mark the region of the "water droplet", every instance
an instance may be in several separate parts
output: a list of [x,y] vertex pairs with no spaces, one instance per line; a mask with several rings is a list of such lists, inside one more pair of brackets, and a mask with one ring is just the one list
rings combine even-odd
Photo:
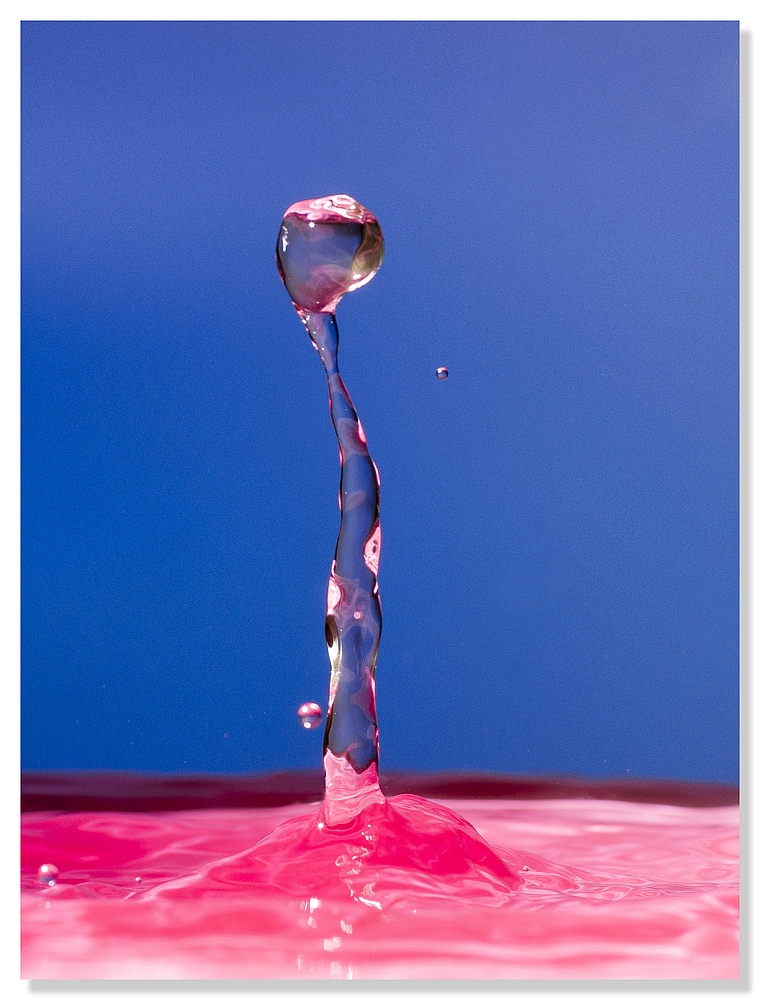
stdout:
[[449,375],[449,370],[445,367],[441,366],[436,369],[436,375],[439,380],[443,380],[447,379]]
[[339,301],[345,293],[360,287],[370,281],[382,263],[384,249],[383,236],[375,216],[349,196],[335,195],[295,203],[285,212],[277,244],[277,262],[281,277],[296,307],[312,313],[334,313]]
[[523,866],[522,870],[525,871],[530,871],[531,869],[530,867],[526,865],[527,866]]
[[45,885],[52,886],[56,885],[59,874],[58,868],[54,865],[49,863],[44,863],[38,870],[38,878],[41,883]]
[[323,710],[317,703],[309,702],[301,705],[297,710],[297,714],[299,722],[304,729],[311,729],[318,728],[322,721]]
[[138,876],[135,877],[135,882],[137,883],[141,883],[142,881],[142,877]]

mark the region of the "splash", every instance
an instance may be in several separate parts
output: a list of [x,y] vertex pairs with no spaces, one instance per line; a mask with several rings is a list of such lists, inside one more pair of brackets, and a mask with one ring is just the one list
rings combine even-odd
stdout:
[[[381,544],[379,472],[368,450],[367,437],[338,368],[338,329],[334,311],[344,295],[368,283],[378,271],[384,256],[384,240],[376,216],[350,196],[343,194],[298,202],[286,210],[278,236],[276,257],[281,278],[321,360],[327,378],[330,414],[338,443],[340,463],[340,526],[328,582],[325,633],[331,668],[323,750],[326,795],[316,822],[308,818],[255,848],[257,861],[270,849],[283,859],[297,840],[301,858],[308,857],[315,872],[329,872],[323,895],[331,883],[339,894],[347,888],[351,897],[379,906],[378,901],[366,899],[359,884],[394,895],[404,883],[429,892],[450,891],[452,876],[469,885],[471,898],[495,895],[501,899],[522,882],[466,821],[449,810],[414,796],[399,796],[388,802],[378,784],[379,737],[375,692],[375,673],[382,623],[378,578]],[[335,860],[336,850],[347,859],[345,868]]]
[[[334,312],[343,295],[369,282],[381,265],[384,247],[381,229],[373,214],[345,194],[296,203],[286,211],[277,240],[277,262],[284,284],[322,362],[327,377],[329,406],[340,456],[340,526],[327,587],[325,634],[331,666],[323,748],[325,795],[318,812],[296,817],[277,827],[253,847],[230,858],[217,859],[185,877],[158,883],[141,895],[141,902],[196,900],[206,897],[282,893],[293,899],[308,893],[320,899],[377,910],[446,898],[468,905],[503,906],[524,880],[513,865],[491,847],[465,819],[445,807],[414,795],[398,795],[387,801],[378,782],[379,739],[375,695],[375,671],[382,624],[378,579],[381,544],[379,475],[368,449],[366,435],[338,368],[338,330]],[[307,702],[297,714],[311,725],[316,719],[318,706]]]
[[[375,697],[375,672],[382,622],[378,577],[381,543],[379,474],[368,450],[366,435],[338,368],[338,331],[334,311],[343,295],[366,284],[379,269],[383,256],[383,237],[375,216],[348,195],[339,195],[296,203],[286,211],[277,240],[277,262],[284,284],[322,362],[327,377],[329,405],[340,456],[340,527],[327,586],[325,633],[331,666],[323,748],[325,795],[318,812],[296,817],[277,827],[253,847],[234,856],[217,859],[182,878],[167,879],[138,895],[141,902],[200,899],[206,897],[282,893],[293,899],[306,893],[325,900],[377,910],[448,898],[465,905],[504,906],[523,881],[515,865],[491,847],[470,823],[452,810],[413,794],[386,798],[378,782],[379,739]],[[320,713],[317,703],[305,703],[297,713],[302,723],[314,726]],[[87,895],[85,883],[73,891]]]
[[[341,523],[327,589],[325,632],[331,667],[323,756],[326,789],[323,803],[310,809],[212,810],[182,815],[48,812],[25,822],[24,976],[38,978],[488,978],[732,978],[737,976],[737,808],[709,810],[605,802],[458,802],[458,813],[413,794],[385,798],[378,782],[379,739],[375,700],[375,673],[382,621],[378,585],[380,550],[379,477],[367,447],[366,436],[339,371],[335,310],[343,295],[369,282],[383,262],[383,237],[376,218],[349,196],[339,195],[298,203],[286,211],[276,245],[279,272],[326,370],[332,419],[339,445]],[[319,705],[304,703],[298,717],[315,726]]]

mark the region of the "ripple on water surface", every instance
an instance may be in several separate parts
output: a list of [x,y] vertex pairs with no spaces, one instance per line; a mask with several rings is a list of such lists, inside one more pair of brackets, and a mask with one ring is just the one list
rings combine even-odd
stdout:
[[[252,848],[285,820],[316,822],[319,806],[292,805],[275,809],[216,809],[169,813],[28,813],[23,816],[23,977],[28,978],[332,978],[336,979],[449,978],[487,979],[658,978],[717,979],[738,977],[738,807],[696,808],[613,801],[569,800],[507,801],[447,801],[488,842],[507,867],[524,881],[512,891],[468,900],[467,877],[451,882],[447,895],[409,877],[406,894],[397,867],[384,897],[382,880],[361,882],[365,869],[355,850],[342,852],[351,865],[335,865],[336,884],[358,888],[369,890],[362,901],[348,892],[308,891],[308,858],[294,876],[294,891],[253,882],[241,893],[220,882],[214,892],[202,884],[204,871],[235,870],[235,855],[250,862]],[[43,863],[59,869],[56,886],[41,885],[38,872]]]

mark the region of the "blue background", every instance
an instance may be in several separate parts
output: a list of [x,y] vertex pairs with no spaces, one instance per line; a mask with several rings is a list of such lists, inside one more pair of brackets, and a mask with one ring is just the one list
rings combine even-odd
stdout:
[[630,775],[736,781],[738,772],[738,30],[736,22],[289,22],[26,22],[23,27],[23,765],[28,768],[103,768],[226,772],[319,766],[322,731],[302,731],[294,713],[303,700],[326,701],[328,663],[322,630],[327,577],[337,530],[338,461],[321,366],[278,278],[273,250],[282,213],[295,200],[346,191],[377,214],[386,238],[386,262],[373,282],[338,307],[342,368],[382,477],[384,630],[377,669],[382,767]]

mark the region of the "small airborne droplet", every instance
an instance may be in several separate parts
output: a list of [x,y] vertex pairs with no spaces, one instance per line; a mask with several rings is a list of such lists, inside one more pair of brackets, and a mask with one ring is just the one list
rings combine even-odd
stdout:
[[449,374],[448,369],[442,366],[437,368],[436,375],[439,380],[444,380],[448,378]]
[[38,878],[41,883],[45,885],[52,886],[56,885],[59,871],[55,865],[47,863],[40,866],[38,870]]
[[318,728],[322,721],[322,717],[323,713],[321,708],[317,703],[309,702],[301,705],[297,711],[298,721],[304,729],[313,729]]

